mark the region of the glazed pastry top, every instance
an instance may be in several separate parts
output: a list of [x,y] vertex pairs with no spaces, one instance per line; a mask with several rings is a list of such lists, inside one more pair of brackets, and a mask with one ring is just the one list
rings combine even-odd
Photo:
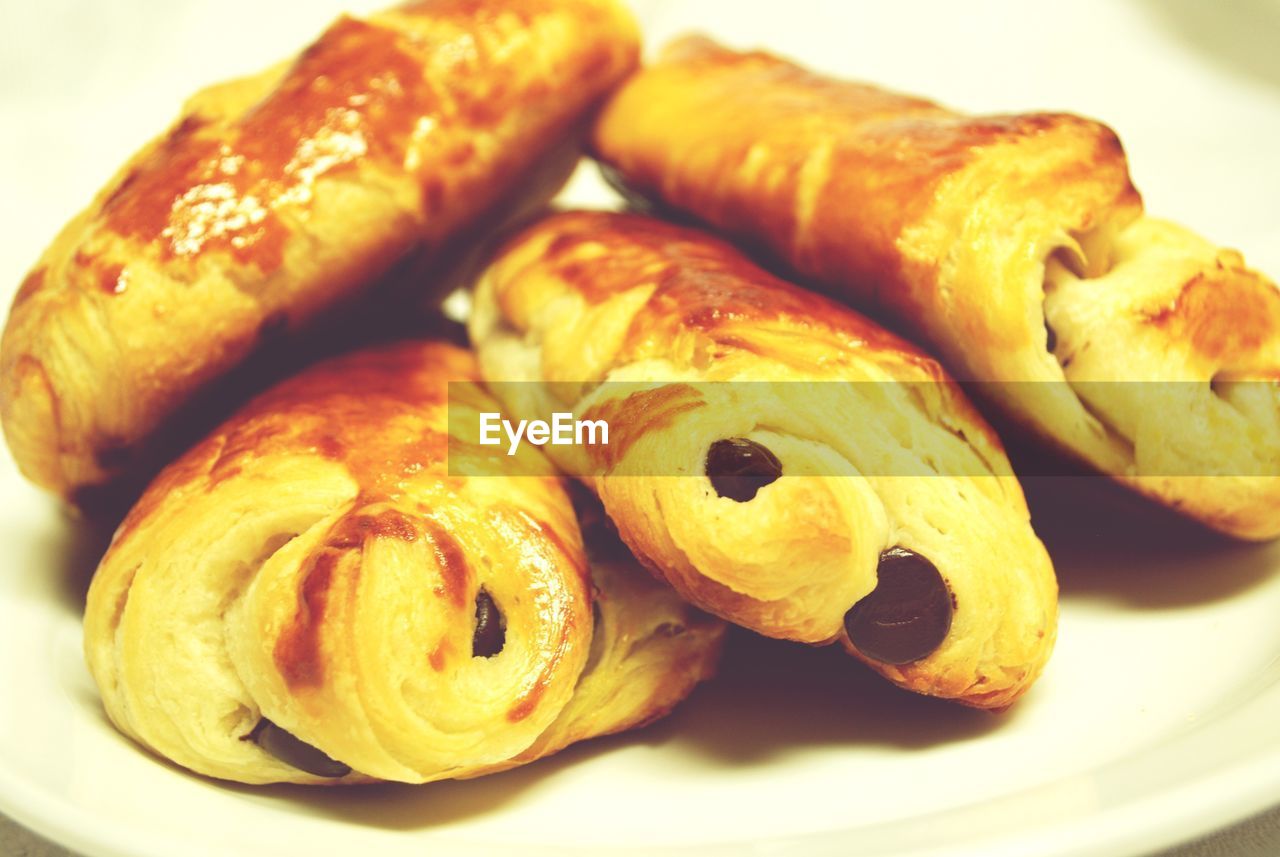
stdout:
[[714,669],[723,627],[649,578],[625,551],[587,558],[571,499],[538,450],[527,446],[511,464],[522,476],[451,477],[448,462],[486,453],[445,414],[498,407],[479,387],[473,357],[452,345],[404,341],[321,363],[260,396],[160,474],[122,524],[93,581],[86,610],[85,653],[110,717],[121,730],[162,755],[198,772],[243,782],[425,781],[479,775],[535,760],[585,738],[633,727],[664,714]]
[[259,74],[208,88],[189,100],[176,124],[137,153],[51,244],[16,295],[0,351],[0,417],[18,465],[31,480],[66,496],[155,464],[149,438],[199,392],[247,358],[264,340],[303,325],[325,310],[363,294],[390,266],[412,251],[429,265],[460,249],[453,245],[549,199],[573,167],[581,117],[637,60],[638,34],[627,12],[609,0],[424,0],[361,19],[342,17],[297,58]]
[[[701,608],[767,635],[813,643],[840,641],[890,679],[908,688],[985,707],[1006,706],[1035,681],[1053,645],[1057,590],[1049,558],[1029,526],[1027,507],[997,438],[935,361],[845,307],[771,277],[730,246],[701,232],[634,215],[576,212],[547,217],[511,240],[478,283],[470,328],[487,386],[515,418],[542,419],[559,410],[610,424],[609,443],[543,447],[560,466],[593,487],[627,544],[645,564]],[[887,641],[876,634],[895,609],[910,640]],[[919,603],[909,622],[886,592],[907,581],[898,594]]]
[[[735,52],[695,36],[670,44],[657,62],[633,76],[609,101],[593,131],[593,148],[629,189],[693,214],[854,304],[888,319],[934,349],[960,379],[977,381],[1010,420],[1156,499],[1234,535],[1263,539],[1279,533],[1280,461],[1280,290],[1233,253],[1173,224],[1144,216],[1119,139],[1111,129],[1093,120],[1060,113],[972,116],[866,85],[827,78],[764,52]],[[1182,321],[1195,305],[1195,321]]]

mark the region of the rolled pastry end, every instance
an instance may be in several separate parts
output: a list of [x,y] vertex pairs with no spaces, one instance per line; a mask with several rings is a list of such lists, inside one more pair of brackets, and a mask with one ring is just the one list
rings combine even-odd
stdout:
[[1045,318],[1053,337],[1053,352],[1066,379],[1084,407],[1094,464],[1145,494],[1224,533],[1246,539],[1269,539],[1280,534],[1280,291],[1272,281],[1247,267],[1237,252],[1222,249],[1185,228],[1145,216],[1115,235],[1104,247],[1055,253],[1046,263]]
[[[409,342],[359,352],[318,365],[264,393],[159,475],[122,524],[90,587],[85,620],[85,655],[112,722],[140,743],[192,771],[237,782],[323,784],[385,780],[417,783],[479,774],[535,760],[576,740],[636,725],[665,712],[713,670],[721,627],[645,577],[630,556],[618,556],[594,582],[571,504],[560,479],[538,476],[451,477],[445,455],[461,439],[448,432],[448,381],[477,382],[469,353],[439,343]],[[498,409],[477,386],[468,386],[479,407]],[[598,591],[604,625],[593,623],[593,588]]]

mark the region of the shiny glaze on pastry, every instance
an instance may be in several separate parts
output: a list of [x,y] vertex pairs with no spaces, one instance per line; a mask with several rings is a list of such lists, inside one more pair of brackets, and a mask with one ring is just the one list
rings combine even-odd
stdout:
[[828,78],[763,52],[734,52],[697,36],[670,44],[656,63],[632,77],[609,101],[593,131],[593,149],[631,190],[692,214],[860,307],[883,315],[933,347],[961,379],[982,381],[1005,415],[1054,445],[1157,500],[1227,534],[1268,539],[1280,531],[1280,293],[1269,279],[1247,268],[1238,253],[1218,247],[1181,227],[1145,216],[1117,134],[1096,121],[1065,114],[966,116],[924,100]]
[[136,154],[47,249],[17,294],[0,348],[0,418],[18,466],[33,482],[67,497],[154,462],[149,438],[199,391],[245,359],[266,334],[296,328],[341,301],[354,299],[407,252],[439,260],[477,231],[548,201],[572,167],[581,115],[636,62],[638,32],[625,9],[608,0],[421,0],[359,20],[343,16],[294,60],[257,75],[206,88],[188,101],[175,125]]
[[[1049,557],[1031,529],[1024,499],[998,440],[934,360],[855,312],[770,276],[732,247],[702,233],[640,216],[579,212],[548,217],[514,237],[478,282],[470,330],[486,381],[514,418],[544,418],[555,409],[609,421],[609,445],[544,447],[553,460],[594,488],[625,542],[649,568],[698,606],[763,634],[817,644],[839,641],[889,679],[909,689],[992,709],[1008,705],[1032,684],[1050,655],[1056,632],[1056,584]],[[770,382],[764,399],[750,399],[752,384],[737,385],[740,400],[719,400],[705,382]]]
[[[85,654],[111,720],[126,734],[166,758],[202,774],[244,782],[330,783],[380,779],[414,782],[473,776],[539,759],[574,741],[631,727],[661,716],[713,670],[723,628],[650,579],[626,552],[588,561],[570,497],[554,475],[450,477],[447,459],[481,454],[474,437],[449,434],[448,407],[498,408],[480,389],[472,356],[450,345],[407,342],[354,353],[316,366],[264,393],[161,473],[120,526],[90,588],[85,621]],[[519,463],[524,474],[552,472],[535,448],[525,448]]]

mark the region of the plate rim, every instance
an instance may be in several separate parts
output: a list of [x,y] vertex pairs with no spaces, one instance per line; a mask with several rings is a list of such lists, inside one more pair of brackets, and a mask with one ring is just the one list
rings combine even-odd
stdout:
[[[939,855],[1002,857],[1035,853],[1044,857],[1086,857],[1135,855],[1159,851],[1220,831],[1267,810],[1280,807],[1280,744],[1266,751],[1210,768],[1208,772],[1089,813],[1031,825],[944,846],[935,843],[866,852],[868,856],[892,853],[904,857]],[[5,767],[0,767],[0,811],[18,824],[56,844],[87,857],[170,857],[178,847],[185,853],[220,857],[237,853],[233,847],[196,843],[91,815],[76,805],[34,785]],[[614,853],[729,855],[764,850],[785,857],[847,853],[850,839],[867,826],[777,837],[684,844],[611,845],[538,843],[521,847],[527,855]],[[1085,777],[1112,767],[1130,765],[1142,757],[1211,730],[1225,718],[1280,697],[1280,679],[1213,719],[1161,742],[1075,774],[1069,774],[1036,786],[918,816],[883,823],[887,827],[921,823],[933,818],[969,813],[980,807],[994,807],[1036,791]],[[424,841],[436,855],[506,853],[507,843],[461,838]],[[182,772],[216,786],[220,781]]]

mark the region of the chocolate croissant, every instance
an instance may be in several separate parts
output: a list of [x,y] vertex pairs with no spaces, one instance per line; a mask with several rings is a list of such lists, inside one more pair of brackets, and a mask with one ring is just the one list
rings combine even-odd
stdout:
[[695,605],[765,635],[820,645],[837,641],[897,685],[990,709],[1008,705],[1037,678],[1049,656],[1056,634],[1056,580],[999,440],[934,360],[856,313],[767,274],[728,245],[695,231],[639,216],[579,212],[546,218],[515,237],[479,279],[469,328],[488,387],[514,418],[546,420],[557,411],[608,424],[607,441],[542,447],[559,465],[591,486],[635,556]]
[[[123,522],[90,587],[85,622],[86,657],[111,719],[123,732],[164,757],[202,774],[249,783],[319,783],[382,780],[413,782],[471,776],[535,760],[580,739],[626,729],[662,715],[713,671],[723,625],[687,606],[616,550],[588,566],[574,509],[560,479],[550,476],[451,478],[446,462],[480,454],[474,438],[448,433],[446,385],[455,380],[453,408],[497,408],[479,387],[471,355],[446,344],[409,342],[361,352],[318,365],[260,396],[160,474]],[[551,472],[538,451],[527,448],[516,461],[525,475]]]
[[554,194],[576,159],[580,117],[636,63],[638,34],[629,13],[612,0],[418,0],[363,20],[343,16],[293,62],[198,92],[169,130],[139,151],[53,242],[18,291],[0,349],[0,420],[19,469],[35,483],[67,497],[152,461],[150,437],[198,392],[245,359],[266,335],[294,329],[340,301],[353,301],[392,264],[410,252],[430,265],[500,216],[541,204]]
[[1145,216],[1116,133],[1098,122],[1062,113],[967,117],[924,100],[821,77],[768,54],[732,52],[696,36],[678,41],[612,96],[593,131],[593,149],[631,191],[688,212],[929,343],[962,379],[979,383],[1004,416],[1057,448],[1221,532],[1257,540],[1280,532],[1280,293],[1273,282],[1246,267],[1241,257],[1178,226]]

